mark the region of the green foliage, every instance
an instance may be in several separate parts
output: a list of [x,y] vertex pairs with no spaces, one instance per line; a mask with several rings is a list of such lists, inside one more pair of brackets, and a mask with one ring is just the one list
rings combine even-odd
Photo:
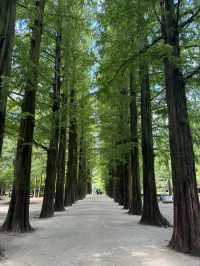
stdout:
[[[72,108],[69,104],[69,91],[73,88],[76,93],[76,112],[72,114],[77,120],[78,139],[84,131],[86,138],[88,172],[92,172],[94,183],[103,189],[111,177],[109,170],[117,164],[126,162],[129,158],[131,146],[134,144],[131,139],[129,122],[130,118],[129,108],[131,100],[129,89],[130,85],[129,76],[131,71],[135,73],[137,92],[137,101],[139,118],[140,120],[140,92],[138,68],[141,61],[147,61],[150,66],[150,79],[152,103],[156,177],[160,188],[164,189],[167,180],[170,176],[170,163],[167,111],[164,90],[164,77],[163,60],[166,56],[171,59],[175,66],[181,66],[185,76],[193,71],[199,65],[200,47],[200,22],[198,17],[185,27],[181,26],[198,6],[198,1],[182,1],[180,8],[180,28],[181,58],[180,62],[174,61],[172,48],[160,41],[151,47],[144,53],[138,53],[144,46],[144,38],[150,44],[160,36],[160,12],[159,1],[105,0],[100,1],[96,0],[47,0],[43,29],[43,35],[40,59],[35,128],[34,138],[36,142],[34,145],[32,163],[32,187],[35,187],[35,179],[44,176],[46,164],[46,151],[43,147],[48,147],[52,114],[52,90],[54,74],[55,54],[55,40],[56,32],[61,29],[62,35],[62,92],[67,98],[67,105],[60,111],[66,113],[66,117],[71,114]],[[2,160],[0,167],[0,187],[8,187],[12,184],[13,176],[13,165],[19,126],[21,105],[28,72],[28,56],[30,37],[34,15],[34,0],[21,1],[17,8],[16,36],[12,64],[7,112],[6,133]],[[200,123],[199,119],[200,115],[199,72],[187,81],[187,93],[190,124],[191,124],[196,158],[197,176],[200,183]],[[139,121],[138,137],[140,136],[141,128]]]
[[[135,74],[135,79],[139,81],[138,69],[141,62],[149,63],[150,67],[150,78],[152,105],[153,129],[156,177],[159,191],[165,191],[168,178],[171,178],[168,130],[168,116],[164,90],[164,76],[163,61],[166,57],[171,60],[175,68],[178,67],[182,68],[185,76],[193,71],[199,64],[200,47],[199,44],[199,29],[200,25],[198,17],[185,27],[180,26],[191,16],[191,13],[198,8],[197,2],[182,1],[179,12],[181,55],[181,59],[178,63],[173,56],[174,52],[170,46],[165,44],[162,40],[158,41],[145,52],[140,55],[139,52],[144,46],[144,39],[147,38],[147,46],[161,36],[160,13],[159,1],[113,1],[105,0],[100,3],[99,11],[97,14],[98,66],[97,83],[99,88],[98,95],[98,110],[99,140],[100,160],[107,169],[106,178],[105,175],[105,167],[102,171],[102,177],[109,181],[109,172],[110,164],[115,166],[117,162],[127,160],[127,155],[130,150],[130,139],[128,127],[123,128],[124,124],[128,125],[128,107],[131,99],[127,98],[126,102],[127,110],[119,108],[122,106],[122,96],[119,91],[125,88],[129,89],[129,75],[132,70]],[[196,157],[197,175],[199,180],[199,110],[199,72],[187,81],[188,94],[187,96],[190,119],[194,141],[194,148]],[[139,82],[137,82],[138,100],[137,98],[138,112],[140,109],[140,93]],[[141,128],[139,124],[138,136],[140,137]]]

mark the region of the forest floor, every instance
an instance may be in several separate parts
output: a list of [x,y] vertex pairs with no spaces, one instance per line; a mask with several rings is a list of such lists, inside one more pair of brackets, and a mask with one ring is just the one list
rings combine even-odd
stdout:
[[[39,212],[41,207],[41,201],[34,200],[31,205],[31,224],[35,229],[34,233],[18,235],[1,233],[0,238],[1,245],[4,250],[4,257],[0,264],[6,266],[91,266],[147,266],[151,265],[156,266],[200,266],[200,259],[174,252],[166,246],[171,237],[172,229],[166,229],[149,226],[139,225],[139,216],[131,216],[119,206],[106,196],[89,195],[85,200],[77,202],[74,206],[61,213],[56,213],[54,218],[43,220],[38,219]],[[169,220],[172,221],[172,204],[161,204],[162,211]],[[8,207],[6,203],[1,201],[0,204],[0,221],[2,222]]]

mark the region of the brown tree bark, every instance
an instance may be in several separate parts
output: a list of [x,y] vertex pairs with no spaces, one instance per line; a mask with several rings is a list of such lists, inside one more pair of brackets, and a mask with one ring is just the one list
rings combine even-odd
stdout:
[[172,170],[172,175],[174,195],[174,223],[173,234],[169,246],[175,250],[200,256],[200,207],[197,189],[193,145],[188,116],[186,95],[185,88],[185,83],[179,61],[180,61],[179,33],[178,12],[175,11],[175,4],[173,0],[161,0],[162,23],[161,28],[163,38],[166,44],[171,46],[172,54],[164,59],[166,92],[166,97],[168,109],[170,146]]
[[137,108],[136,89],[136,85],[134,79],[133,73],[131,73],[130,76],[130,94],[131,98],[130,111],[130,122],[131,140],[132,146],[131,150],[130,169],[131,180],[130,185],[131,185],[130,206],[129,213],[135,215],[140,215],[142,212],[141,189],[140,188],[139,163],[138,146],[138,121]]
[[86,190],[87,176],[87,167],[86,150],[86,146],[85,133],[83,129],[82,130],[80,141],[79,158],[79,163],[78,180],[78,199],[82,200],[83,199],[85,198],[87,189]]
[[117,169],[116,164],[114,167],[113,165],[112,174],[112,197],[115,202],[117,202]]
[[30,189],[30,179],[31,165],[32,151],[33,137],[35,121],[35,114],[36,94],[38,82],[38,72],[40,52],[40,48],[42,33],[42,27],[44,12],[45,0],[36,1],[36,16],[34,21],[31,39],[30,53],[29,58],[29,68],[27,80],[25,89],[25,93],[22,106],[22,111],[17,148],[15,163],[14,179],[12,192],[11,199],[7,216],[2,228],[3,230],[8,231],[14,231],[23,232],[30,231],[31,227],[29,223],[29,211]]
[[110,198],[114,199],[114,171],[115,173],[114,168],[111,161],[108,165],[108,170],[109,178],[106,183],[105,185],[105,189],[106,193]]
[[[124,206],[125,210],[129,208],[129,152],[126,152],[122,153],[122,160],[117,162],[117,175],[118,179],[117,182],[119,197],[118,201],[120,205]],[[116,144],[117,145],[126,145],[129,141],[129,110],[127,102],[128,98],[128,89],[125,87],[120,90],[119,101],[118,111],[119,115],[118,126],[118,133],[120,137],[120,138]],[[117,192],[116,195],[118,197]]]
[[77,188],[78,168],[77,170],[78,165],[78,161],[77,142],[77,132],[76,111],[77,113],[76,106],[76,99],[75,90],[71,88],[70,95],[70,107],[71,111],[70,115],[69,136],[68,153],[67,172],[66,176],[65,193],[65,203],[64,201],[65,206],[71,206],[76,201],[77,197]]
[[87,186],[86,184],[87,188],[86,194],[92,194],[92,178],[91,169],[89,161],[89,158],[87,158],[87,172],[86,170],[87,174]]
[[124,192],[123,175],[123,166],[120,162],[118,166],[117,164],[116,167],[114,181],[114,197],[115,203],[116,201],[119,205],[123,205],[124,201]]
[[17,0],[8,0],[6,1],[1,1],[0,4],[0,156],[1,158],[2,151],[3,139],[5,127],[6,113],[7,100],[8,88],[8,81],[10,73],[11,67],[11,58],[12,54],[14,37],[15,33],[16,8],[16,6]]
[[127,160],[123,166],[123,203],[124,209],[129,209],[129,202],[130,204],[129,199],[129,163]]
[[142,146],[143,168],[143,192],[144,196],[143,205],[143,210],[141,219],[140,223],[143,224],[168,227],[169,223],[161,214],[159,208],[157,200],[157,195],[155,178],[154,165],[153,140],[152,129],[152,119],[151,104],[150,89],[148,68],[147,64],[143,63],[142,62],[140,71],[141,87],[141,113],[142,135]]
[[41,211],[40,218],[48,218],[54,216],[54,208],[55,190],[55,186],[57,171],[58,149],[59,140],[60,122],[60,98],[61,76],[61,33],[57,31],[56,38],[55,61],[55,74],[53,88],[53,93],[52,98],[53,96],[52,117],[52,124],[50,134],[50,143],[47,155],[47,161],[46,174],[44,194],[43,202]]
[[173,194],[173,188],[171,180],[171,171],[170,162],[168,158],[168,156],[165,163],[166,163],[166,168],[169,174],[168,177],[167,183],[169,195],[170,196],[174,195]]
[[64,198],[65,174],[66,156],[67,128],[67,116],[66,112],[67,104],[67,99],[65,95],[63,95],[62,98],[62,113],[61,120],[60,139],[59,147],[58,160],[58,165],[56,185],[55,207],[55,211],[63,211],[65,210],[64,205]]

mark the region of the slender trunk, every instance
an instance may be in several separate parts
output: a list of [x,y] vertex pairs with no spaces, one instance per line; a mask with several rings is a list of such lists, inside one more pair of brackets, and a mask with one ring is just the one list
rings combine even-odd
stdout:
[[171,185],[171,180],[169,177],[168,182],[168,189],[169,195],[170,197],[173,193],[172,184]]
[[86,169],[87,177],[87,182],[86,186],[87,188],[86,194],[91,194],[92,192],[92,183],[91,170],[89,162],[89,160],[87,157],[87,171]]
[[114,196],[115,194],[114,200],[118,203],[120,204],[118,205],[123,205],[124,201],[124,194],[123,177],[123,166],[120,164],[116,166],[115,178],[114,183]]
[[170,169],[171,171],[170,167],[170,163],[168,159],[166,161],[166,168],[168,173],[169,173],[167,182],[168,186],[168,188],[169,196],[173,195],[173,189],[171,181],[171,173]]
[[43,183],[43,173],[40,178],[39,184],[38,197],[38,199],[41,195],[41,187]]
[[[128,188],[129,182],[129,157],[128,153],[123,153],[122,156],[122,161],[118,162],[117,172],[118,176],[118,185],[119,201],[118,199],[119,204],[124,206],[125,210],[129,208],[129,186]],[[127,131],[129,123],[128,116],[129,111],[127,103],[128,93],[128,92],[127,88],[122,88],[120,91],[119,104],[118,108],[119,116],[118,126],[119,130],[118,135],[119,133],[120,138],[116,145],[126,145],[126,144],[129,140],[129,135],[126,133],[129,131]]]
[[123,166],[123,203],[124,209],[129,209],[129,162],[126,162]]
[[131,184],[130,206],[130,213],[136,215],[140,215],[142,212],[141,189],[140,188],[139,163],[138,146],[138,121],[137,108],[136,91],[136,87],[133,74],[131,72],[130,79],[130,93],[132,100],[131,98],[130,111],[130,121],[131,141],[132,143],[130,164]]
[[117,167],[115,166],[113,167],[112,176],[112,180],[113,178],[112,185],[113,185],[112,190],[112,196],[114,201],[117,202],[117,192],[116,194],[117,190]]
[[76,114],[76,107],[75,90],[71,88],[70,97],[70,104],[71,112],[70,116],[69,135],[68,154],[67,173],[66,177],[65,194],[65,206],[71,206],[76,201],[77,197],[77,170],[78,162],[77,141],[77,135]]
[[6,111],[7,102],[8,86],[8,79],[10,74],[11,66],[11,58],[12,54],[15,29],[16,11],[16,6],[17,0],[9,0],[5,1],[1,1],[0,4],[0,156],[1,158],[2,151],[3,139],[5,127]]
[[87,163],[86,156],[86,149],[85,136],[83,130],[82,131],[80,142],[79,159],[79,165],[78,182],[78,197],[79,199],[83,199],[86,195],[86,181],[87,177],[86,168],[87,167],[86,164]]
[[169,127],[170,146],[172,170],[172,175],[174,195],[174,221],[173,234],[170,243],[170,247],[179,251],[194,254],[200,256],[200,207],[197,188],[192,138],[190,128],[187,107],[185,87],[185,83],[179,63],[173,63],[180,61],[179,32],[177,17],[175,14],[175,4],[173,0],[161,0],[162,22],[162,33],[165,43],[172,48],[172,56],[164,58],[166,91],[166,98],[168,107]]
[[146,64],[142,64],[140,71],[141,87],[141,113],[142,135],[142,145],[143,167],[143,189],[144,199],[142,217],[140,222],[143,224],[146,224],[158,226],[164,226],[166,227],[170,225],[167,220],[161,215],[158,204],[157,199],[157,195],[155,178],[154,165],[153,140],[152,129],[152,121],[151,104],[150,89],[148,67]]
[[85,194],[92,194],[92,185],[91,180],[88,180],[87,185],[87,193]]
[[111,162],[108,166],[108,170],[109,178],[106,183],[105,186],[106,193],[109,197],[114,199],[114,193],[113,189],[114,181],[113,183],[114,179],[114,168]]
[[65,173],[66,157],[66,153],[67,129],[67,118],[66,111],[67,99],[65,95],[63,95],[62,100],[62,113],[61,122],[60,139],[59,148],[58,161],[58,165],[56,187],[55,206],[55,211],[63,211],[65,210],[64,205],[64,195],[65,177]]
[[42,33],[42,27],[44,12],[45,0],[36,1],[36,17],[34,22],[31,41],[28,76],[25,89],[25,93],[22,106],[22,114],[21,118],[15,163],[14,180],[10,204],[7,216],[5,221],[3,225],[3,230],[8,231],[16,231],[21,232],[30,231],[31,227],[29,223],[29,212],[30,190],[30,177],[31,169],[32,149],[35,120],[36,93],[38,82],[38,72],[40,52],[40,48]]
[[35,180],[34,189],[33,197],[36,197],[37,185],[37,176],[35,176]]
[[53,88],[53,96],[52,119],[52,123],[51,130],[50,143],[47,156],[47,160],[46,175],[45,184],[44,195],[41,213],[39,218],[48,218],[54,216],[54,206],[55,190],[55,186],[57,171],[58,148],[59,139],[60,123],[60,93],[61,79],[60,75],[61,67],[61,35],[59,31],[56,35],[56,40],[55,63],[55,74]]

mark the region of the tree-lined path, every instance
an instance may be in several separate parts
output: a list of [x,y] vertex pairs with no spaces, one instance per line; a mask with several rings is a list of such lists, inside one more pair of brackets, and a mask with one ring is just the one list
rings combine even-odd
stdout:
[[[3,261],[0,265],[9,266],[70,266],[76,265],[85,266],[95,265],[108,266],[120,266],[124,265],[129,266],[149,265],[160,266],[200,266],[199,259],[181,254],[173,251],[166,247],[171,235],[171,229],[164,230],[158,227],[146,226],[139,225],[139,216],[128,215],[126,210],[123,209],[106,196],[88,195],[84,201],[79,201],[72,207],[61,213],[56,213],[53,219],[42,220],[37,218],[40,208],[40,204],[31,204],[32,224],[36,230],[34,233],[11,237],[5,234],[1,235],[3,245],[6,250],[5,255],[8,259]],[[172,204],[162,209],[169,220],[172,218]]]
[[[190,255],[200,257],[200,73],[200,0],[15,0],[0,0],[0,201],[2,216],[0,227],[0,258],[5,254],[8,265],[123,265],[193,265],[200,263]],[[164,207],[159,200],[173,203]],[[88,196],[94,192],[108,196]],[[177,254],[173,251],[180,252],[189,256]]]

